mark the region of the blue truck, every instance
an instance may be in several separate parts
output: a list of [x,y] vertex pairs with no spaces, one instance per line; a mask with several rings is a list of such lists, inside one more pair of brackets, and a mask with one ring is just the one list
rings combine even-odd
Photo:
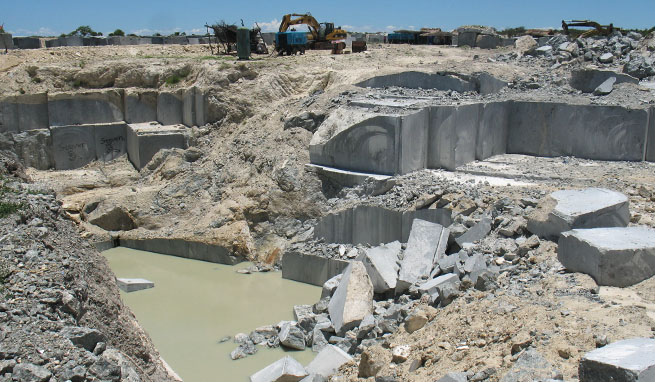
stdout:
[[289,31],[286,32],[280,32],[276,33],[275,38],[275,44],[278,55],[283,55],[286,53],[287,55],[298,54],[296,53],[304,54],[307,48],[308,44],[307,32]]

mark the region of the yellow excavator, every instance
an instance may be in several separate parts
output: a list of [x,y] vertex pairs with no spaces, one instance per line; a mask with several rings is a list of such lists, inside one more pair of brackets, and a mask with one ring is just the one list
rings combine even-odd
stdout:
[[603,36],[607,36],[613,33],[614,31],[619,29],[614,27],[613,24],[605,25],[601,25],[595,21],[585,20],[572,20],[570,21],[562,20],[562,29],[565,35],[569,35],[570,33],[569,28],[581,27],[590,28],[594,28],[589,30],[588,30],[578,36],[577,38],[584,38],[598,35]]
[[279,29],[279,33],[286,33],[291,26],[303,24],[308,26],[310,34],[307,44],[309,49],[334,49],[335,47],[333,43],[339,40],[345,40],[347,37],[347,32],[339,27],[335,28],[333,23],[328,22],[320,23],[309,13],[303,14],[297,14],[287,14],[283,16]]

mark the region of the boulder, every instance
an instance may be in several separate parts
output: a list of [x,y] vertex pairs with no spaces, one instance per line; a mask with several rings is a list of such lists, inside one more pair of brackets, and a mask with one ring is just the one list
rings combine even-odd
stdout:
[[603,53],[599,58],[599,62],[607,64],[612,63],[614,60],[614,55],[611,53]]
[[250,377],[250,382],[297,382],[308,376],[308,374],[302,365],[292,357],[286,356],[252,375]]
[[655,381],[655,339],[647,338],[636,338],[616,342],[585,354],[580,361],[578,370],[580,382],[628,382]]
[[299,350],[304,350],[306,346],[304,335],[303,331],[294,323],[290,322],[285,322],[281,327],[280,331],[278,335],[280,340],[281,345],[287,348]]
[[321,350],[311,362],[307,365],[306,369],[307,373],[320,375],[327,378],[332,375],[344,364],[351,361],[352,357],[338,347],[332,345],[328,345]]
[[395,240],[394,242],[384,245],[368,249],[361,259],[367,271],[373,285],[375,293],[383,293],[395,289],[398,277],[398,273],[399,267],[397,263],[401,249],[401,243]]
[[615,84],[626,83],[638,84],[639,80],[636,78],[626,74],[619,73],[609,70],[601,70],[590,68],[583,69],[579,69],[571,71],[571,78],[569,81],[569,85],[573,88],[586,93],[591,93],[607,80],[611,78],[616,78]]
[[316,315],[313,311],[313,305],[296,305],[293,309],[294,313],[294,317],[298,324],[303,330],[307,332],[311,332],[316,322]]
[[107,205],[103,204],[88,215],[88,222],[101,228],[108,231],[125,231],[135,229],[136,225],[132,216],[126,209],[120,206],[112,205]]
[[626,196],[618,192],[600,188],[588,188],[581,190],[567,190],[557,191],[541,202],[538,208],[528,216],[528,230],[542,238],[555,239],[563,232],[578,228],[615,227],[626,227],[630,218],[628,206],[630,202]]
[[589,274],[600,285],[623,287],[633,285],[655,275],[655,229],[644,227],[612,227],[610,228],[578,229],[562,233],[558,245],[558,258],[567,270]]
[[33,382],[42,382],[49,381],[52,375],[52,373],[46,368],[29,363],[22,363],[14,365],[12,377],[14,381]]
[[518,38],[515,42],[515,46],[517,50],[521,53],[526,54],[524,53],[530,52],[537,48],[537,42],[533,37],[529,36],[523,36]]
[[92,353],[95,347],[98,342],[105,342],[105,336],[98,330],[85,327],[66,327],[61,331],[61,335],[66,338],[67,338],[75,345],[83,348]]
[[439,224],[433,223],[418,219],[414,219],[409,238],[402,262],[401,263],[398,281],[396,285],[396,294],[401,294],[409,289],[410,286],[414,284],[422,278],[427,278],[430,274],[435,264],[440,258],[444,256],[448,241],[450,231]]
[[373,309],[373,286],[363,263],[354,260],[346,269],[340,282],[329,303],[328,311],[335,330],[338,335],[342,335],[347,331],[359,325],[359,324],[365,316],[372,313]]
[[472,227],[465,233],[455,239],[456,243],[461,247],[467,243],[473,243],[481,240],[488,235],[492,228],[492,219],[488,217],[483,217],[479,222]]

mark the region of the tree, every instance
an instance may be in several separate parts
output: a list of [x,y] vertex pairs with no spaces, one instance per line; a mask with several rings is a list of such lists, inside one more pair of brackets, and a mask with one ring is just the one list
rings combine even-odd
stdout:
[[69,34],[70,36],[77,35],[84,37],[89,36],[102,36],[102,33],[94,31],[91,27],[87,25],[88,26],[80,26],[75,30]]
[[108,37],[109,36],[125,36],[125,35],[124,31],[120,29],[117,29],[113,32],[109,33]]
[[0,24],[0,33],[5,33],[4,26],[4,24]]

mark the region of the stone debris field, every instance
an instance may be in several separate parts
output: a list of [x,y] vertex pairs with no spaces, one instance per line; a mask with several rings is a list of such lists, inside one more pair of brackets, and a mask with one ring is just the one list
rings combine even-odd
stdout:
[[[507,38],[488,28],[458,28],[451,45],[368,44],[366,52],[334,55],[320,50],[292,56],[256,55],[246,62],[231,56],[211,56],[204,41],[186,45],[127,41],[97,47],[61,39],[41,49],[14,49],[0,56],[0,162],[2,206],[0,222],[0,381],[181,381],[164,361],[117,291],[136,293],[158,286],[146,279],[116,279],[99,251],[120,246],[224,264],[253,263],[241,273],[281,272],[281,277],[323,287],[315,304],[290,306],[294,318],[231,335],[235,350],[225,356],[237,362],[266,348],[284,348],[287,355],[250,376],[250,381],[503,382],[551,381],[612,382],[655,382],[655,34],[623,33],[573,39],[565,35]],[[313,350],[315,359],[304,366],[294,358],[294,351]]]

